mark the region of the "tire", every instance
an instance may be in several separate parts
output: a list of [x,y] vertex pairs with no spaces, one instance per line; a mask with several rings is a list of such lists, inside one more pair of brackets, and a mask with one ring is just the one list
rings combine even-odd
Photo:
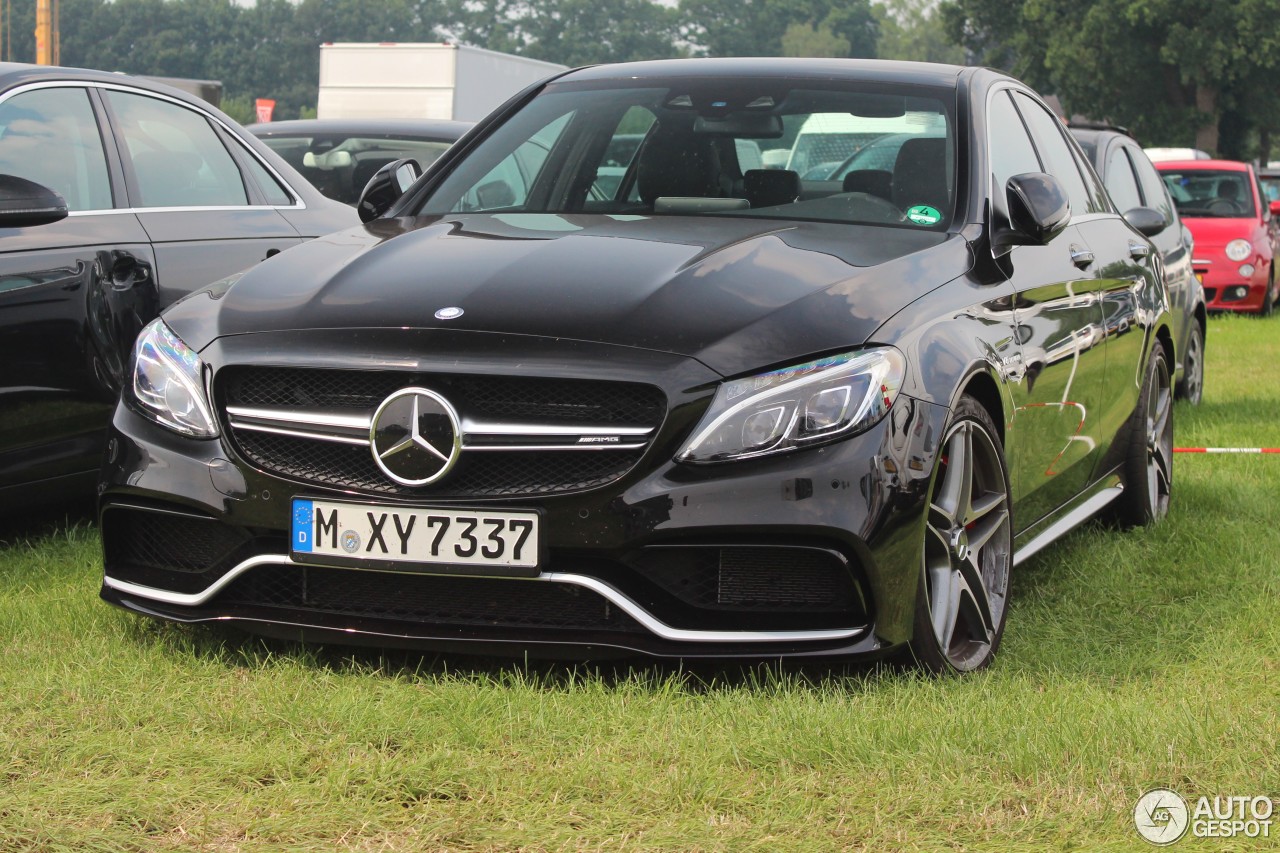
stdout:
[[1156,343],[1151,354],[1139,400],[1126,428],[1128,445],[1123,465],[1124,493],[1117,502],[1117,514],[1123,523],[1133,526],[1145,526],[1157,523],[1167,515],[1171,496],[1173,455],[1173,411],[1168,360],[1162,345]]
[[978,670],[990,665],[1004,631],[1013,554],[1011,507],[1007,466],[999,433],[988,412],[973,398],[965,395],[952,413],[934,466],[933,485],[926,520],[914,624],[910,652],[918,666],[938,674],[958,674]]
[[1259,312],[1259,317],[1268,317],[1272,314],[1274,306],[1274,271],[1270,280],[1269,279],[1263,302]]
[[1188,336],[1186,352],[1184,359],[1184,376],[1177,389],[1178,397],[1185,400],[1191,405],[1195,406],[1200,404],[1203,392],[1205,347],[1204,332],[1198,321],[1193,321],[1193,328]]

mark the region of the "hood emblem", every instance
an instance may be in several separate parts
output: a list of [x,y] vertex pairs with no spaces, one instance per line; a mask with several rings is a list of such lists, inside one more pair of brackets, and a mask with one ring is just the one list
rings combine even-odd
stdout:
[[457,413],[444,397],[427,389],[412,387],[394,392],[381,403],[374,414],[370,431],[370,445],[375,464],[392,480],[404,486],[418,486],[433,483],[444,477],[455,464],[461,451],[461,428]]
[[434,315],[436,319],[445,320],[450,320],[459,318],[466,312],[460,307],[448,307],[437,310]]

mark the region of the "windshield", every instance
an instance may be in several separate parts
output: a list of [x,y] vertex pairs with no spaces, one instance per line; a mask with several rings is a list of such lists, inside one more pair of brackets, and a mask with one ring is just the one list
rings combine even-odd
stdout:
[[955,203],[953,91],[849,84],[822,89],[823,83],[763,79],[697,79],[641,85],[553,83],[456,164],[419,208],[419,214],[511,213],[766,217],[946,229]]
[[1188,169],[1184,170],[1161,169],[1162,176],[1178,211],[1183,217],[1216,218],[1229,218],[1252,217],[1257,215],[1250,186],[1248,173],[1237,171]]

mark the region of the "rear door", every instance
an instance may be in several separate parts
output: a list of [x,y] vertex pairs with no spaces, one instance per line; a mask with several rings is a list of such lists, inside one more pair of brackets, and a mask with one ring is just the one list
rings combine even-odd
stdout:
[[276,208],[296,205],[292,196],[269,176],[237,140],[209,115],[183,102],[160,95],[121,87],[102,87],[101,92],[115,131],[129,198],[154,247],[162,306],[216,280],[250,267],[301,241],[298,233]]
[[[56,83],[29,85],[0,94],[0,173],[19,175],[57,190],[65,199],[71,214],[60,222],[32,228],[0,229],[0,426],[0,499],[8,487],[93,473],[99,465],[105,427],[125,377],[131,345],[141,327],[155,315],[158,305],[152,249],[138,218],[126,208],[120,165],[105,140],[103,114],[92,88]],[[25,500],[28,485],[23,490],[9,489]]]
[[[1071,198],[1072,224],[1045,246],[1017,246],[1008,255],[1016,297],[1015,310],[1023,369],[1022,380],[1010,386],[1015,408],[1007,449],[1019,515],[1019,530],[1024,530],[1077,495],[1087,486],[1100,444],[1096,421],[1102,400],[1105,357],[1101,299],[1098,283],[1090,271],[1093,261],[1078,222],[1088,214],[1089,202],[1083,180],[1065,145],[1049,148],[1032,135],[1035,125],[1022,117],[1029,111],[1026,103],[1015,109],[1012,90],[1001,90],[992,96],[989,118],[992,169],[997,197],[1002,199],[1005,182],[1014,174],[1045,171],[1059,179]],[[1027,98],[1027,103],[1044,112],[1039,105]]]

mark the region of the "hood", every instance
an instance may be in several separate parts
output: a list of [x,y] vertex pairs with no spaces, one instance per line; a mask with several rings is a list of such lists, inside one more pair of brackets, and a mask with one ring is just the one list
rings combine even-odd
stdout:
[[1212,218],[1206,217],[1192,217],[1184,216],[1183,221],[1193,236],[1197,250],[1204,248],[1222,249],[1229,242],[1235,239],[1253,239],[1256,233],[1261,227],[1260,221],[1255,217]]
[[470,215],[380,221],[305,243],[255,267],[229,287],[213,288],[206,299],[188,299],[166,313],[166,321],[197,350],[216,337],[302,329],[411,328],[502,333],[588,341],[692,356],[727,375],[819,351],[862,344],[886,319],[921,294],[963,273],[968,268],[968,246],[958,237],[921,230],[746,218],[702,218],[526,214]]

